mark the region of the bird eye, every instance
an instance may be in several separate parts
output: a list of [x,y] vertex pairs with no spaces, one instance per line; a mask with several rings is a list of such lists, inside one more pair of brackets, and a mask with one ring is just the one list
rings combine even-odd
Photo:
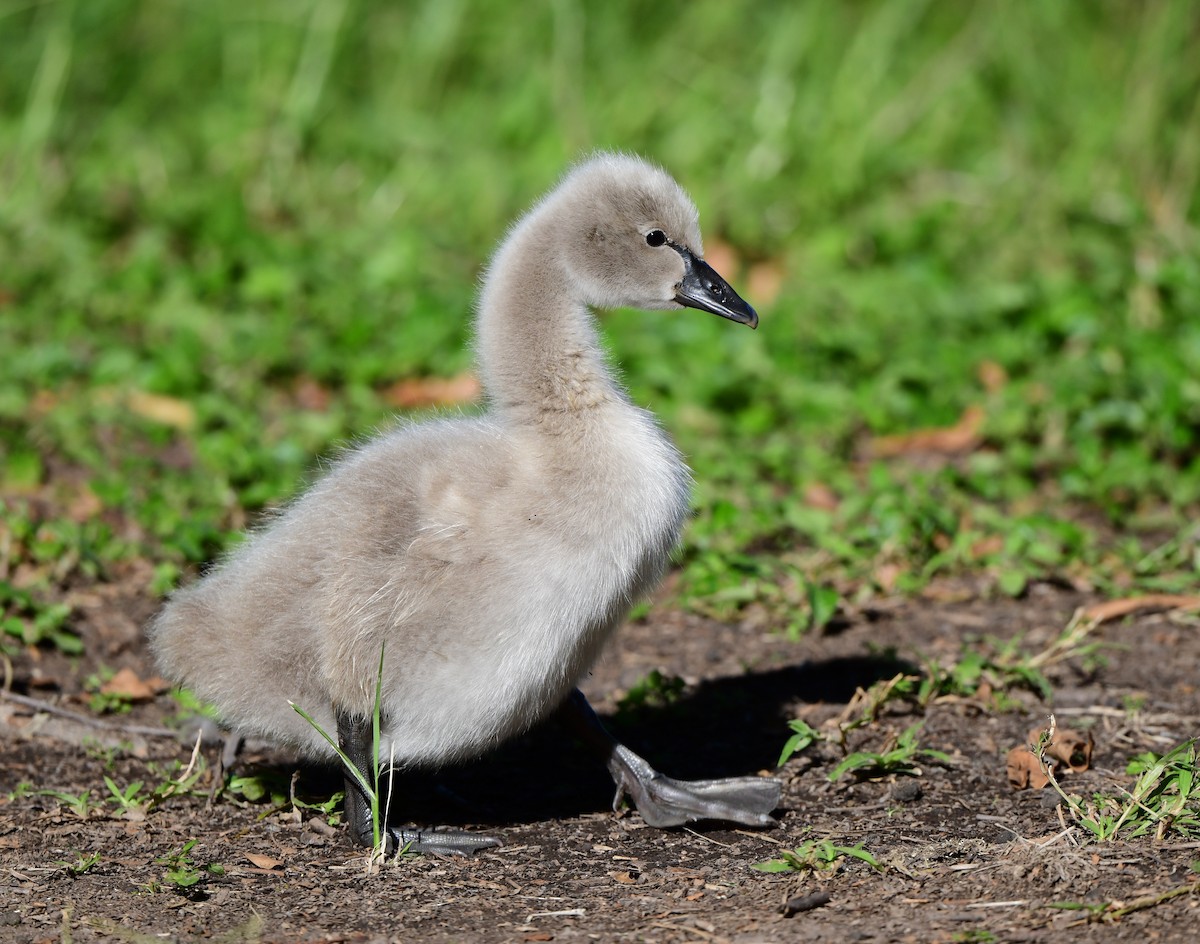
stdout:
[[647,233],[645,238],[648,245],[655,247],[663,246],[667,241],[666,236],[661,230],[655,229]]

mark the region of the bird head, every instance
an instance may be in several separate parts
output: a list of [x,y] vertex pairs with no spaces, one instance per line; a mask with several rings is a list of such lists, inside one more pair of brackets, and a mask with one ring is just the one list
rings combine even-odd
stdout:
[[588,304],[604,308],[676,309],[684,306],[702,310],[756,328],[759,316],[704,259],[697,209],[682,188],[663,170],[637,157],[605,153],[575,167],[545,202],[554,206],[555,233],[549,234],[560,254],[561,260]]

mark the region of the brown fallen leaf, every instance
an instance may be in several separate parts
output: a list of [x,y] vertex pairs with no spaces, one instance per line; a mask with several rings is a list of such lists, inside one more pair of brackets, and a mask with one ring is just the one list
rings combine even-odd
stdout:
[[1008,753],[1006,759],[1006,767],[1008,780],[1013,789],[1042,789],[1050,782],[1036,755],[1026,746],[1012,748]]
[[872,576],[874,581],[884,593],[891,593],[895,589],[898,579],[906,572],[899,564],[892,562],[885,562],[877,566]]
[[975,541],[970,547],[970,553],[973,558],[978,560],[985,557],[998,554],[1004,549],[1005,541],[1004,537],[998,534],[988,536]]
[[298,406],[305,410],[316,412],[324,412],[328,409],[332,398],[329,389],[321,384],[313,378],[308,376],[302,376],[296,382],[293,388],[293,396]]
[[30,411],[33,416],[40,417],[50,413],[59,403],[61,398],[59,392],[43,389],[35,392],[30,405]]
[[387,388],[383,395],[386,402],[397,408],[408,409],[431,406],[463,404],[475,400],[481,394],[481,385],[473,374],[465,373],[452,378],[412,378],[399,381]]
[[752,265],[747,276],[747,295],[755,306],[767,306],[773,303],[779,295],[785,280],[785,271],[777,261],[764,261]]
[[867,451],[870,456],[878,458],[892,458],[903,455],[924,453],[951,454],[970,451],[979,445],[985,413],[979,405],[969,405],[953,426],[921,429],[901,434],[875,437],[867,443]]
[[89,486],[85,484],[81,488],[69,502],[67,510],[68,516],[77,523],[83,523],[93,518],[103,510],[103,504],[101,500]]
[[176,398],[139,391],[132,391],[127,394],[125,402],[128,409],[135,414],[144,418],[183,430],[193,428],[195,421],[195,412],[190,403]]
[[1200,596],[1194,595],[1166,594],[1159,593],[1108,601],[1083,608],[1081,613],[1084,617],[1100,624],[1144,609],[1200,609]]
[[115,673],[113,677],[103,684],[100,689],[101,694],[118,696],[134,702],[144,702],[152,700],[158,692],[164,690],[165,682],[161,679],[142,680],[132,669],[126,667]]
[[925,599],[945,603],[961,603],[977,597],[977,592],[971,588],[955,581],[939,578],[933,578],[920,592],[921,597]]
[[737,252],[731,244],[718,240],[707,240],[705,255],[705,261],[726,279],[735,284],[741,273],[741,261]]
[[[1042,789],[1051,782],[1045,768],[1035,752],[1035,747],[1046,733],[1048,729],[1036,726],[1028,731],[1027,744],[1013,748],[1007,753],[1006,764],[1008,780],[1014,789]],[[1055,729],[1053,737],[1043,750],[1045,762],[1056,776],[1063,767],[1074,773],[1079,773],[1089,768],[1095,742],[1090,733],[1086,736],[1070,729]]]
[[246,853],[245,856],[252,864],[261,869],[268,870],[275,870],[280,868],[284,865],[283,861],[270,856],[252,853]]
[[[1094,741],[1090,731],[1087,736],[1073,730],[1060,728],[1055,730],[1054,736],[1044,751],[1045,755],[1059,761],[1074,773],[1079,773],[1089,768],[1094,746]],[[1033,745],[1038,743],[1046,730],[1045,728],[1035,727],[1028,732],[1029,745]]]
[[994,393],[1002,389],[1007,382],[1008,377],[1004,368],[994,361],[986,360],[977,365],[977,376],[987,392]]
[[821,482],[810,482],[803,487],[803,502],[808,506],[827,511],[833,511],[837,509],[840,503],[839,497],[833,489]]

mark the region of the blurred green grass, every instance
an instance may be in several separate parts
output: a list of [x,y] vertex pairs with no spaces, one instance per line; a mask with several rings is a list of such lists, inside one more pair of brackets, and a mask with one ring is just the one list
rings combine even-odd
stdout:
[[[676,598],[726,617],[760,605],[774,628],[804,629],[830,588],[843,597],[918,590],[941,573],[981,579],[983,587],[1019,594],[1031,579],[1065,580],[1106,590],[1194,588],[1200,564],[1200,260],[1196,227],[1200,138],[1200,15],[1190,3],[1035,4],[839,3],[526,3],[520,13],[462,0],[400,4],[356,0],[0,1],[0,565],[6,626],[29,639],[36,600],[53,607],[71,582],[111,579],[115,563],[145,556],[159,564],[156,590],[217,553],[255,512],[291,495],[324,456],[390,420],[387,385],[401,378],[456,375],[469,368],[469,319],[479,269],[509,222],[587,150],[619,147],[664,163],[697,198],[708,241],[763,316],[757,335],[703,317],[620,312],[604,319],[606,337],[638,401],[653,407],[691,458],[700,483]],[[905,446],[881,455],[877,438],[954,425],[971,406],[983,409],[982,430],[950,457]]]

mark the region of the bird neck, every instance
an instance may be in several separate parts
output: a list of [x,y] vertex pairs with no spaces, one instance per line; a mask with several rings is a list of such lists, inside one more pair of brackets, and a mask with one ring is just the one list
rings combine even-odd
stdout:
[[626,401],[609,370],[595,329],[594,318],[553,249],[552,238],[532,217],[518,227],[493,259],[482,291],[477,322],[477,354],[491,408],[512,420],[544,426],[575,423],[607,404]]

